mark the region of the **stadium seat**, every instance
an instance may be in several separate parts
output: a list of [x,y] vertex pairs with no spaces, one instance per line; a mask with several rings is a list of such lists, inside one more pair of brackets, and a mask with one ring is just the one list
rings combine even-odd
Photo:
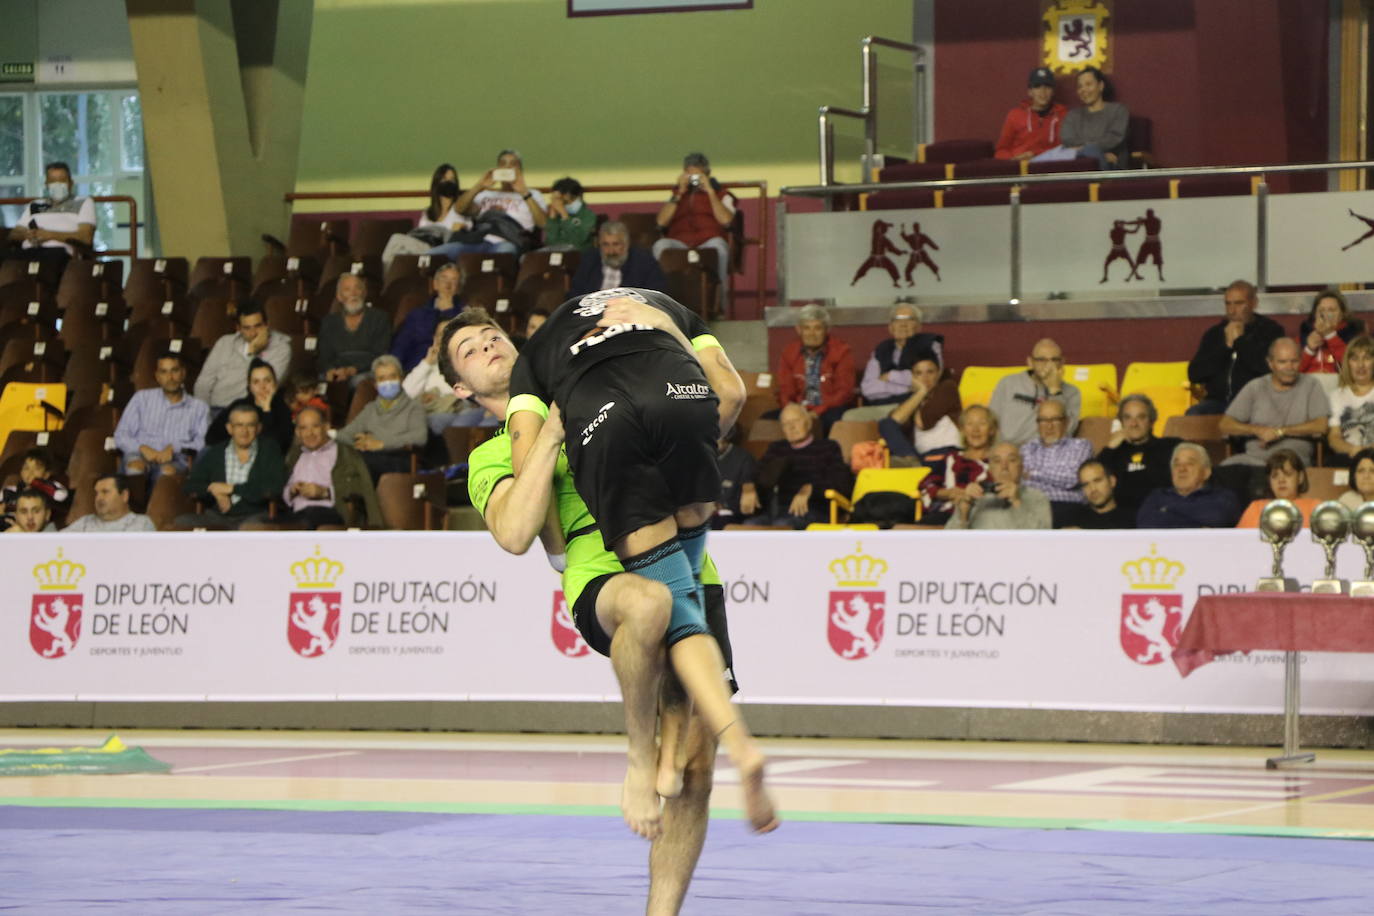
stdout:
[[1022,365],[1001,367],[969,366],[962,371],[959,382],[959,393],[962,406],[967,407],[977,404],[986,406],[989,402],[998,382],[1004,377],[1028,370]]
[[878,181],[883,183],[892,182],[943,180],[953,177],[953,165],[949,163],[900,163],[883,168],[878,173]]
[[664,236],[656,221],[658,212],[627,212],[621,213],[614,217],[625,224],[629,233],[631,245],[647,249],[651,249],[654,243]]
[[565,278],[569,281],[576,272],[582,255],[581,251],[532,251],[522,256],[514,284],[518,288],[531,277],[549,277],[554,276]]
[[709,249],[688,249],[668,248],[661,253],[659,261],[668,282],[668,294],[705,319],[711,319],[716,313],[718,275],[717,270],[717,252]]
[[69,261],[62,275],[56,294],[56,303],[61,310],[69,310],[74,304],[89,303],[118,299],[122,301],[123,262],[118,260],[102,261],[77,258]]
[[1087,182],[1056,182],[1022,186],[1020,194],[1020,202],[1027,205],[1045,203],[1072,203],[1089,202],[1091,198],[1091,184]]
[[233,299],[214,297],[203,300],[196,306],[189,330],[188,336],[195,338],[211,346],[223,336],[237,332],[237,314]]
[[1167,199],[1171,197],[1170,181],[1161,177],[1135,180],[1103,181],[1098,183],[1097,201],[1116,201],[1150,199]]
[[1087,439],[1092,445],[1093,454],[1097,454],[1107,443],[1111,437],[1114,418],[1102,416],[1090,416],[1082,418],[1074,435],[1078,438]]
[[174,520],[180,515],[194,513],[196,509],[194,502],[184,489],[185,479],[181,474],[163,474],[158,476],[147,497],[146,513],[159,531],[174,530]]
[[932,190],[907,190],[905,191],[885,191],[868,194],[866,201],[866,210],[872,210],[921,209],[935,207],[937,202],[936,191]]
[[1017,160],[990,158],[980,159],[952,163],[952,177],[956,179],[988,177],[997,177],[1018,176],[1026,173],[1021,160]]
[[1305,496],[1321,501],[1337,499],[1350,489],[1350,470],[1345,468],[1309,467],[1307,473],[1309,488]]
[[1137,115],[1130,115],[1128,122],[1126,142],[1132,167],[1141,168],[1152,168],[1156,166],[1152,151],[1152,122],[1149,118]]
[[368,403],[377,398],[377,392],[375,382],[369,378],[358,384],[354,390],[344,422],[345,426],[353,421]]
[[0,386],[15,381],[34,383],[56,382],[61,379],[66,360],[66,351],[61,341],[46,341],[11,337],[0,350]]
[[383,473],[377,482],[376,491],[385,527],[392,530],[436,530],[436,515],[441,527],[446,508],[442,475],[435,472],[407,473]]
[[841,449],[845,463],[849,464],[853,447],[856,443],[879,439],[878,425],[877,421],[851,420],[839,420],[832,424],[828,438],[840,444]]
[[1098,170],[1098,165],[1095,159],[1083,157],[1077,157],[1073,159],[1035,162],[1031,161],[1027,163],[1027,175],[1071,172],[1094,171]]
[[495,434],[496,427],[467,427],[449,426],[443,432],[443,438],[450,465],[466,463],[472,450]]
[[365,257],[372,256],[380,258],[387,243],[392,235],[409,233],[416,225],[416,220],[408,217],[396,217],[394,218],[364,218],[359,221],[357,231],[353,234],[349,244],[349,250],[352,254]]
[[1170,417],[1183,415],[1193,402],[1187,371],[1188,363],[1184,361],[1155,363],[1147,362],[1133,362],[1127,366],[1121,388],[1122,396],[1139,393],[1148,396],[1155,405],[1158,415],[1153,431],[1156,436],[1163,436],[1165,425]]
[[847,521],[855,506],[866,494],[880,492],[895,492],[912,498],[914,505],[912,523],[920,521],[922,510],[920,495],[920,482],[931,472],[929,467],[910,468],[865,468],[857,474],[852,492],[846,495],[830,488],[825,491],[825,496],[830,504],[830,523],[834,525]]
[[1176,437],[1205,446],[1215,466],[1227,457],[1228,445],[1226,440],[1219,430],[1221,415],[1208,415],[1190,416],[1185,415],[1168,417],[1164,429],[1164,436]]
[[1116,402],[1118,398],[1118,378],[1115,364],[1103,364],[1079,365],[1068,364],[1064,365],[1064,379],[1079,388],[1081,399],[1080,417],[1109,417],[1114,415]]
[[322,263],[332,256],[350,252],[350,221],[346,219],[323,220],[309,215],[294,218],[290,226],[284,254],[288,257],[310,258]]
[[189,266],[186,258],[134,259],[131,264],[124,290],[124,299],[131,307],[137,304],[155,303],[159,305],[169,299],[185,295],[189,285]]
[[993,142],[983,139],[955,139],[922,144],[918,148],[918,160],[923,163],[958,163],[981,159],[993,158],[994,151]]
[[1254,183],[1250,175],[1215,175],[1178,178],[1177,191],[1177,198],[1196,198],[1226,196],[1247,196],[1253,193]]
[[1007,206],[1010,202],[1011,185],[998,186],[949,188],[942,193],[941,207],[952,208],[972,206]]

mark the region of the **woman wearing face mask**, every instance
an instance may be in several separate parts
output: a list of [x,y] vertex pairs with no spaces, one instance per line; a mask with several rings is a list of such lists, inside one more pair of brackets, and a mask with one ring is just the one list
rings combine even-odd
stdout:
[[351,445],[360,451],[375,481],[382,473],[410,471],[410,457],[407,449],[422,447],[429,436],[424,407],[403,392],[401,366],[394,356],[386,353],[373,361],[372,370],[377,389],[377,398],[366,404],[355,419],[338,432],[338,440]]
[[[259,409],[262,416],[262,427],[259,435],[273,440],[284,455],[291,445],[294,437],[294,426],[291,410],[279,388],[275,369],[268,362],[256,357],[250,364],[248,374],[248,396]],[[212,420],[206,433],[205,441],[207,446],[228,440],[228,413],[233,409],[232,404]]]
[[1352,468],[1350,474],[1350,490],[1340,496],[1339,501],[1353,512],[1366,502],[1374,501],[1374,448],[1363,448],[1356,453],[1352,461]]
[[471,220],[453,207],[462,193],[459,186],[456,170],[451,164],[443,163],[435,170],[430,187],[430,205],[419,215],[418,228],[433,227],[442,228],[447,233],[472,227]]
[[391,318],[385,311],[368,307],[366,281],[354,274],[343,274],[338,278],[335,307],[322,321],[318,341],[318,367],[327,382],[347,381],[353,389],[366,377],[373,359],[389,351],[391,342]]
[[564,177],[556,182],[549,197],[548,218],[543,230],[544,250],[553,251],[581,251],[591,246],[596,230],[596,214],[583,202],[583,188],[578,181],[570,177]]

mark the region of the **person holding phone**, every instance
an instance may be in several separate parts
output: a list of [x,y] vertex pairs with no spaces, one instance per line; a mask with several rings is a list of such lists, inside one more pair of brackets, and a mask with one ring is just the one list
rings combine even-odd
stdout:
[[532,247],[531,240],[534,233],[545,226],[548,220],[548,205],[541,193],[525,184],[521,157],[516,150],[506,149],[498,155],[496,167],[488,171],[452,204],[453,209],[470,217],[474,225],[472,230],[458,233],[454,240],[432,248],[429,254],[442,254],[454,259],[465,253],[505,253],[518,254]]
[[716,251],[719,288],[722,301],[729,277],[730,248],[727,234],[735,216],[737,205],[735,197],[712,177],[709,160],[702,152],[691,152],[684,157],[683,167],[671,196],[662,206],[655,220],[665,236],[653,244],[653,254],[656,260],[669,248],[708,249]]

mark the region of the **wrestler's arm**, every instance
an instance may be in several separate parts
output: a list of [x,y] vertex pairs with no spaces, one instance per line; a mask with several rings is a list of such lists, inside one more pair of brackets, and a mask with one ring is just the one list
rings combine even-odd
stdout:
[[[484,515],[489,530],[503,549],[514,554],[525,554],[536,536],[540,536],[550,555],[564,552],[555,507],[551,498],[553,478],[563,440],[562,424],[556,406],[551,408],[547,422],[535,412],[523,410],[509,418],[508,425],[515,476],[502,481],[493,490]],[[525,448],[517,450],[523,439]]]

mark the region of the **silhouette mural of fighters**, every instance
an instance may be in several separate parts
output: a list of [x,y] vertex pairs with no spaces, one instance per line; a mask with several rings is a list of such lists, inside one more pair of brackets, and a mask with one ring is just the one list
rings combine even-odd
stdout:
[[1148,257],[1155,264],[1159,281],[1164,282],[1162,270],[1163,260],[1160,236],[1162,227],[1162,222],[1153,209],[1147,209],[1145,215],[1134,222],[1134,225],[1144,228],[1145,238],[1138,249],[1132,273],[1139,279],[1144,279],[1138,272]]
[[939,245],[927,235],[922,232],[919,223],[913,222],[911,228],[911,234],[899,231],[901,238],[911,246],[904,275],[908,286],[915,285],[912,277],[914,270],[922,263],[928,266],[935,275],[937,282],[941,280],[938,267],[925,250],[927,245],[934,250],[939,250]]
[[1367,239],[1374,235],[1374,219],[1369,218],[1356,213],[1352,209],[1348,209],[1349,215],[1364,223],[1368,228],[1364,234],[1347,245],[1342,246],[1341,250],[1345,251],[1363,242]]
[[891,277],[894,288],[900,288],[899,277],[897,266],[887,254],[901,255],[905,252],[893,244],[887,237],[887,232],[894,225],[878,218],[872,225],[871,246],[870,255],[859,268],[851,282],[852,287],[873,267],[883,267]]
[[1139,229],[1139,221],[1129,223],[1122,220],[1114,220],[1109,234],[1112,245],[1103,266],[1103,276],[1099,283],[1106,283],[1108,279],[1108,269],[1111,263],[1118,259],[1124,259],[1131,269],[1126,281],[1137,277],[1136,268],[1125,245],[1125,239],[1127,234],[1133,233]]

